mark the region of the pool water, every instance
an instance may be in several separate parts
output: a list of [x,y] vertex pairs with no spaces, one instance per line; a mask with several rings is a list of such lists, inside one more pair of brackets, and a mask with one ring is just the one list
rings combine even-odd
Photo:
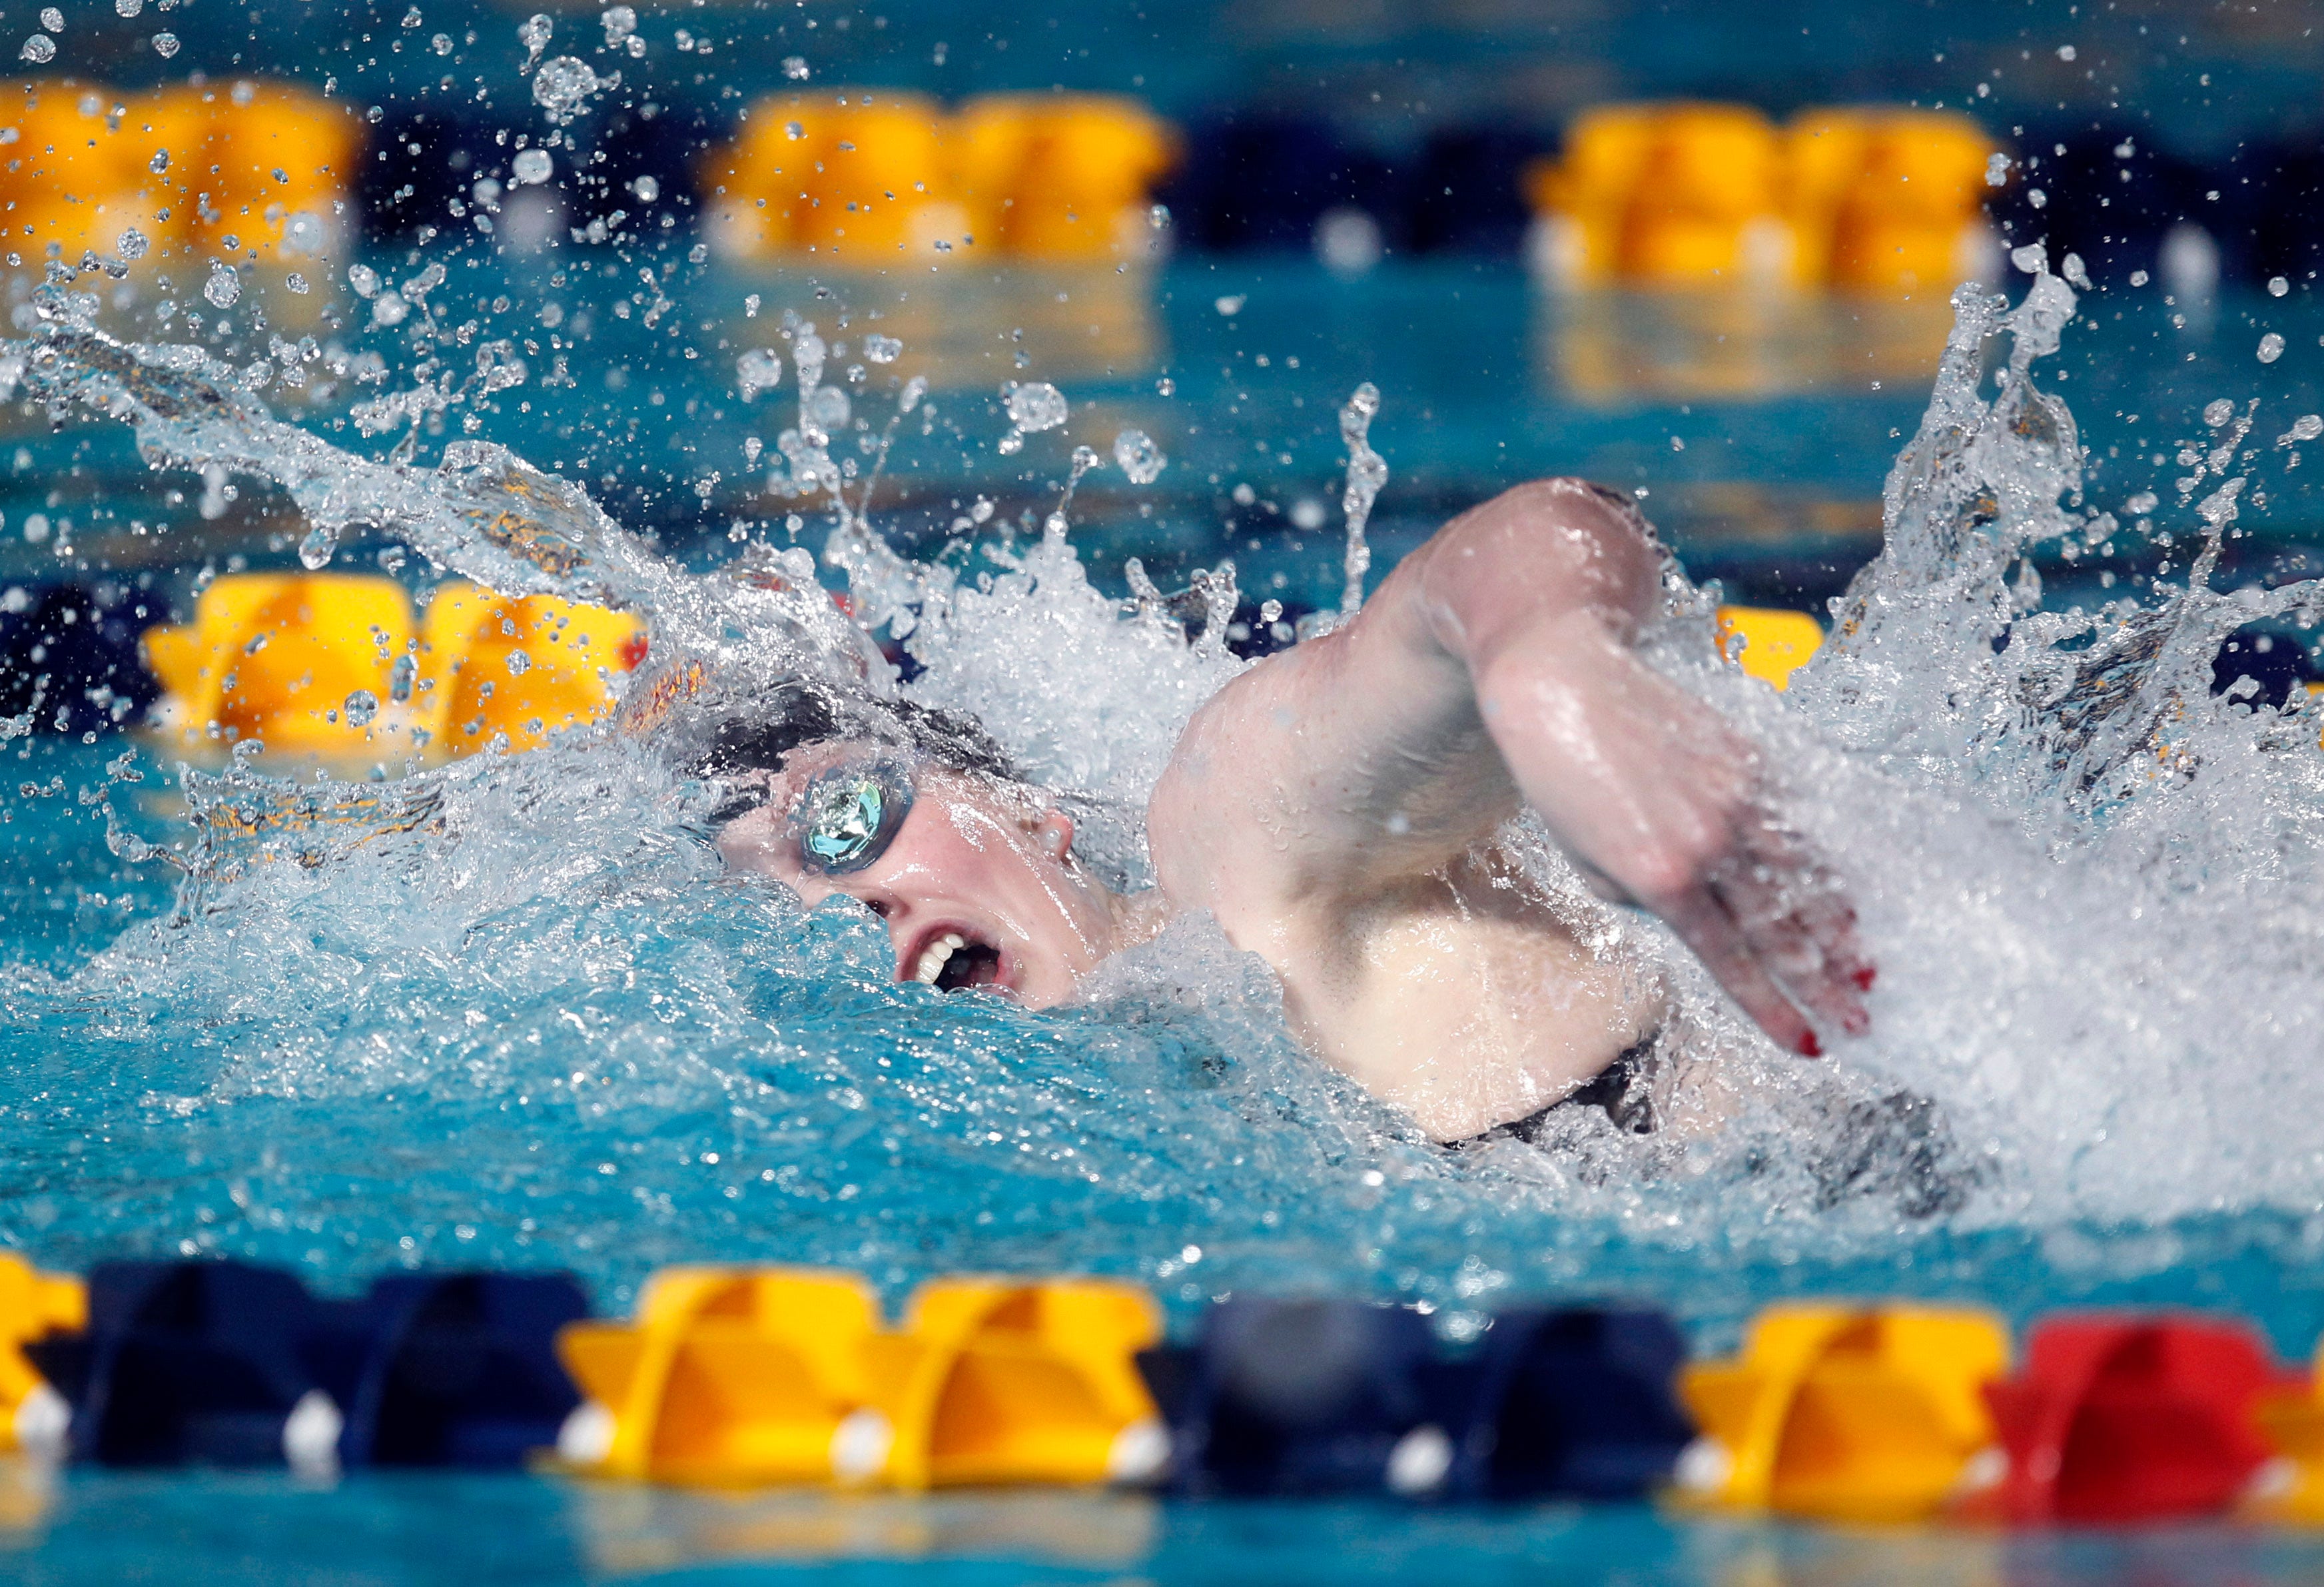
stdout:
[[[12,1146],[0,1233],[48,1265],[73,1269],[110,1256],[231,1254],[288,1264],[327,1289],[392,1266],[571,1267],[617,1312],[657,1265],[702,1259],[814,1262],[865,1270],[892,1297],[929,1274],[981,1269],[1104,1273],[1148,1283],[1180,1316],[1227,1290],[1323,1290],[1426,1304],[1453,1333],[1519,1300],[1628,1298],[1674,1309],[1703,1351],[1727,1347],[1758,1306],[1788,1295],[1906,1295],[1990,1304],[2018,1322],[2067,1304],[2160,1304],[2237,1311],[2300,1358],[2324,1329],[2324,1188],[2297,1112],[2316,1027],[2258,976],[2316,968],[2306,914],[2246,922],[2235,904],[2305,876],[2306,773],[2230,741],[2252,724],[2202,716],[2200,807],[2134,789],[2061,837],[2015,751],[1966,726],[1951,743],[1988,787],[1941,767],[1942,727],[1804,700],[1911,770],[1880,784],[1768,698],[1726,694],[1815,790],[1803,810],[1892,886],[1868,917],[1894,946],[1891,1043],[1864,1059],[1867,1075],[1947,1088],[1969,1149],[2001,1168],[1961,1215],[1926,1219],[1876,1195],[1821,1208],[1800,1176],[1726,1155],[1642,1178],[1612,1146],[1450,1158],[1295,1050],[1265,975],[1192,924],[1112,967],[1082,1006],[1043,1017],[894,983],[884,932],[856,909],[814,910],[719,872],[684,780],[650,757],[576,744],[438,775],[444,831],[355,846],[318,869],[266,863],[181,895],[169,863],[120,859],[107,828],[196,858],[171,759],[115,736],[20,739],[5,807],[0,1103]],[[1177,267],[1158,281],[1123,363],[1056,371],[1094,447],[1135,420],[1174,455],[1158,490],[1091,492],[1076,538],[1101,587],[1137,552],[1163,572],[1233,554],[1246,590],[1329,604],[1340,554],[1335,521],[1298,529],[1301,495],[1327,496],[1340,401],[1357,377],[1387,394],[1374,440],[1391,463],[1380,571],[1443,511],[1531,473],[1586,470],[1641,491],[1693,566],[1828,595],[1877,546],[1824,503],[1868,519],[1928,384],[1837,374],[1828,325],[1761,385],[1588,372],[1588,319],[1536,299],[1517,272],[1428,267],[1344,285],[1287,264]],[[0,1564],[32,1580],[123,1579],[133,1557],[222,1579],[564,1580],[724,1571],[867,1578],[936,1559],[962,1582],[1625,1573],[1645,1581],[2301,1578],[2316,1564],[2302,1540],[2201,1528],[2109,1539],[1847,1533],[1662,1521],[1645,1510],[1420,1511],[1368,1506],[1157,1506],[1130,1497],[1024,1494],[917,1501],[660,1494],[524,1479],[359,1479],[319,1493],[268,1477],[18,1473],[19,1545]],[[2241,348],[2258,321],[2312,335],[2307,300],[2227,305],[2189,331],[2148,300],[2098,297],[2060,358],[2101,499],[2162,491],[2214,398],[2264,394],[2272,435],[2316,403],[2306,364],[2259,367]],[[955,688],[1081,784],[1134,789],[1181,709],[1230,663],[1180,651],[1147,656],[1141,689],[1120,687],[1123,641],[1062,572],[1017,609],[1055,629],[1019,654],[961,627],[930,641],[927,689]],[[712,456],[766,427],[697,366],[617,340],[590,358],[697,405],[564,391],[489,433],[521,450],[595,470],[687,446]],[[895,521],[907,539],[978,492],[1045,508],[1066,447],[1047,436],[1004,466],[991,371],[938,386],[946,420],[895,460]],[[2299,571],[2320,520],[2282,452],[2263,453],[2225,574]],[[613,474],[613,503],[712,504],[663,523],[665,545],[708,563],[735,512],[779,539],[779,504],[694,494],[694,462]],[[2116,558],[2036,548],[2050,610],[2132,588],[2164,549],[2126,531]],[[112,513],[142,489],[122,431],[63,433]],[[204,554],[288,557],[281,510],[255,490]],[[2193,854],[2185,948],[2140,915],[2175,896],[2146,877]],[[2286,871],[2253,870],[2236,834],[2288,845]],[[2137,986],[2122,1054],[2103,1004]],[[100,561],[142,537],[89,532],[82,554]],[[2099,995],[2060,998],[2059,966],[2078,966]],[[704,324],[737,283],[703,274]],[[2282,1125],[2252,1129],[2255,1095],[2281,1097]],[[189,583],[161,554],[155,599]],[[2022,796],[2024,831],[1991,814]]]

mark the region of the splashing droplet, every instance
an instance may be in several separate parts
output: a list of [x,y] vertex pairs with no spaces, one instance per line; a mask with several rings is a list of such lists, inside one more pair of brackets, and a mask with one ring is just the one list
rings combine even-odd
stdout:
[[143,7],[144,0],[115,0],[115,9],[117,14],[124,18],[134,18],[141,13]]
[[517,152],[513,160],[511,171],[517,185],[536,185],[546,182],[553,173],[553,157],[547,149],[529,148]]
[[116,251],[122,258],[132,261],[143,258],[149,251],[150,244],[145,235],[134,226],[124,230],[116,240]]
[[2262,364],[2273,364],[2280,358],[2285,347],[2284,339],[2280,334],[2270,332],[2262,337],[2255,354]]
[[533,97],[553,122],[561,124],[584,112],[586,98],[605,85],[590,66],[574,56],[561,56],[542,63],[535,78]]
[[231,307],[242,294],[238,274],[233,266],[213,262],[202,295],[213,305],[222,309]]
[[810,76],[810,67],[804,57],[794,55],[782,59],[781,67],[784,75],[787,78],[797,81],[806,80]]
[[174,33],[163,32],[152,36],[152,46],[155,52],[165,60],[172,58],[178,53],[180,47],[180,41]]
[[57,52],[54,41],[45,34],[36,33],[26,40],[20,51],[20,59],[37,64],[46,64],[53,60]]
[[874,333],[866,335],[862,340],[862,349],[867,359],[875,364],[884,364],[893,362],[904,349],[900,340]]
[[527,56],[521,70],[530,71],[538,61],[553,35],[554,24],[552,18],[544,14],[535,14],[518,25],[517,33],[520,42],[526,47]]
[[739,356],[736,363],[738,390],[743,401],[752,401],[761,392],[779,384],[782,367],[779,355],[769,349],[750,349]]
[[1372,559],[1365,536],[1370,513],[1388,475],[1387,464],[1369,443],[1369,426],[1381,406],[1377,386],[1367,381],[1358,386],[1342,412],[1339,425],[1350,454],[1342,506],[1347,524],[1347,542],[1343,563],[1346,581],[1340,613],[1342,622],[1352,617],[1360,606],[1364,578]]
[[320,570],[328,565],[336,553],[339,531],[337,526],[318,524],[301,540],[297,549],[297,556],[302,566],[310,571]]
[[1036,434],[1065,424],[1069,415],[1068,401],[1054,385],[1043,381],[1020,385],[1008,396],[1006,406],[1010,420],[1020,431]]
[[357,727],[367,726],[377,715],[381,704],[377,696],[370,690],[357,689],[346,696],[343,703],[345,716],[349,724]]
[[1139,429],[1127,429],[1117,434],[1112,446],[1112,456],[1130,484],[1141,485],[1152,483],[1167,466],[1167,459],[1151,438]]

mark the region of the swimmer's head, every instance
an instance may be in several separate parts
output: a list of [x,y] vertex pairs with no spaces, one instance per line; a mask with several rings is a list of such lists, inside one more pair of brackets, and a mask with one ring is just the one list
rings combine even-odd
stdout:
[[734,791],[717,813],[719,853],[732,866],[783,881],[811,907],[837,893],[855,899],[887,921],[901,980],[927,982],[946,991],[986,988],[1038,1009],[1063,1001],[1110,947],[1114,896],[1073,857],[1074,822],[1044,791],[1023,781],[991,736],[969,718],[915,706],[842,707],[827,697],[794,690],[767,712],[722,727],[700,769]]

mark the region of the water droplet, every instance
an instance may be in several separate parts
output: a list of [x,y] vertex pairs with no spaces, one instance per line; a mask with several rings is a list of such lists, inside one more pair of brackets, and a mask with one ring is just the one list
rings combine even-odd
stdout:
[[392,328],[403,322],[410,313],[410,303],[397,292],[391,291],[380,295],[374,302],[373,318],[374,323],[382,327]]
[[1043,381],[1020,385],[1008,396],[1006,406],[1010,417],[1016,429],[1027,433],[1036,433],[1056,428],[1066,422],[1069,413],[1066,399],[1054,385]]
[[155,52],[165,60],[173,58],[180,49],[180,41],[174,33],[164,32],[152,35],[151,42]]
[[1988,186],[1998,188],[2006,185],[2011,163],[2010,158],[2005,153],[1997,152],[1990,156],[1986,168],[1985,180]]
[[794,55],[784,58],[781,63],[781,69],[785,77],[792,80],[805,80],[810,76],[810,67],[804,57]]
[[517,36],[528,51],[523,69],[529,70],[537,62],[553,35],[554,21],[546,14],[534,14],[517,27]]
[[519,185],[535,185],[546,182],[553,173],[554,161],[549,151],[540,148],[529,148],[520,151],[514,157],[512,168],[513,180]]
[[805,128],[800,122],[794,120],[787,123],[785,128],[788,139],[798,142],[805,137]]
[[145,0],[115,0],[115,9],[117,14],[124,18],[134,18],[141,13]]
[[781,374],[781,363],[779,355],[770,349],[750,349],[738,357],[736,364],[738,392],[744,401],[752,401],[760,392],[772,388],[779,383]]
[[2271,332],[2264,335],[2258,345],[2256,356],[2264,364],[2272,364],[2280,358],[2285,347],[2284,338],[2277,333]]
[[133,261],[143,258],[149,251],[150,244],[145,235],[134,226],[130,226],[122,232],[116,241],[116,251],[122,258]]
[[364,689],[356,689],[346,696],[342,705],[347,723],[355,727],[367,726],[376,716],[380,708],[380,702],[375,693]]
[[1214,301],[1214,308],[1217,313],[1223,317],[1232,317],[1241,310],[1247,301],[1247,294],[1220,295]]
[[2282,438],[2280,444],[2312,440],[2324,436],[2324,416],[2308,414],[2297,418]]
[[61,32],[65,27],[65,16],[60,8],[51,6],[42,8],[39,14],[42,26],[50,32]]
[[2207,405],[2203,412],[2203,420],[2208,427],[2217,429],[2226,425],[2234,416],[2234,403],[2228,399],[2222,398],[2214,400]]
[[1167,466],[1167,459],[1154,441],[1142,430],[1134,428],[1121,430],[1113,440],[1112,452],[1114,459],[1130,483],[1139,485],[1151,484]]
[[208,277],[203,287],[203,295],[213,305],[221,309],[231,307],[239,298],[241,291],[238,274],[233,267],[220,263],[213,262]]
[[430,47],[438,57],[449,55],[455,46],[453,39],[447,34],[439,32],[431,39]]
[[56,46],[52,39],[42,33],[35,33],[26,40],[20,51],[21,59],[37,64],[44,64],[52,60],[56,54]]
[[589,65],[575,57],[560,56],[543,63],[535,78],[533,97],[554,122],[567,122],[583,111],[586,98],[600,89],[602,81]]
[[862,341],[863,355],[872,363],[883,364],[892,363],[903,349],[902,341],[874,333],[866,335]]
[[605,43],[609,47],[618,44],[636,32],[637,14],[632,6],[624,5],[609,7],[601,14],[600,22],[604,32]]
[[390,671],[390,699],[398,704],[407,703],[410,699],[417,673],[417,661],[412,655],[407,653],[397,658]]
[[521,650],[512,650],[506,660],[507,669],[512,676],[521,677],[530,669],[532,663],[528,654]]
[[156,152],[148,163],[151,171],[158,174],[166,171],[170,163],[170,152],[164,149]]
[[2077,50],[2074,45],[2067,44],[2059,47],[2056,53],[2060,60],[2072,63],[2077,58]]
[[818,386],[807,404],[807,416],[823,427],[826,433],[835,431],[846,425],[852,416],[852,405],[845,392],[835,386]]
[[301,565],[310,571],[320,570],[328,565],[336,552],[338,532],[337,528],[318,524],[301,540],[297,549],[297,555]]
[[294,272],[288,273],[285,283],[288,290],[295,295],[307,295],[311,290],[310,281],[301,273]]
[[914,411],[928,388],[928,383],[925,376],[916,375],[908,382],[899,394],[899,411],[908,414]]
[[359,297],[368,300],[375,296],[380,290],[381,279],[374,270],[362,263],[356,263],[350,266],[347,272],[348,281]]
[[2272,296],[2280,298],[2285,296],[2290,290],[2290,284],[2287,279],[2280,274],[2270,279],[2266,284],[2267,290]]
[[631,183],[632,191],[640,201],[647,203],[654,202],[659,197],[659,187],[657,179],[650,175],[641,175]]
[[1148,221],[1151,230],[1161,231],[1169,226],[1173,218],[1171,212],[1167,205],[1157,203],[1151,205],[1148,212]]

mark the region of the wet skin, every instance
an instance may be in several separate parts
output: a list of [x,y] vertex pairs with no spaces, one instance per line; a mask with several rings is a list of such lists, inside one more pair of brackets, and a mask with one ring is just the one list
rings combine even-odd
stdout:
[[1812,1056],[1826,1034],[1862,1034],[1871,977],[1845,896],[1803,843],[1768,813],[1757,752],[1712,712],[1650,669],[1630,648],[1659,601],[1663,553],[1625,503],[1576,480],[1522,485],[1455,520],[1396,568],[1350,625],[1256,664],[1196,713],[1150,801],[1148,837],[1159,886],[1128,898],[1107,890],[1072,856],[1072,821],[1033,789],[924,765],[914,807],[877,863],[836,879],[804,868],[787,812],[807,780],[861,750],[817,744],[792,755],[765,807],[731,825],[720,844],[730,864],[780,878],[811,904],[844,891],[887,918],[901,978],[994,990],[1038,1009],[1065,1000],[1094,964],[1185,910],[1211,911],[1232,943],[1266,959],[1282,981],[1287,1014],[1305,1044],[1441,1139],[1458,1139],[1532,1112],[1572,1092],[1665,1018],[1660,987],[1591,953],[1545,900],[1516,884],[1492,834],[1527,804],[1603,893],[1660,915],[1774,1040]]

